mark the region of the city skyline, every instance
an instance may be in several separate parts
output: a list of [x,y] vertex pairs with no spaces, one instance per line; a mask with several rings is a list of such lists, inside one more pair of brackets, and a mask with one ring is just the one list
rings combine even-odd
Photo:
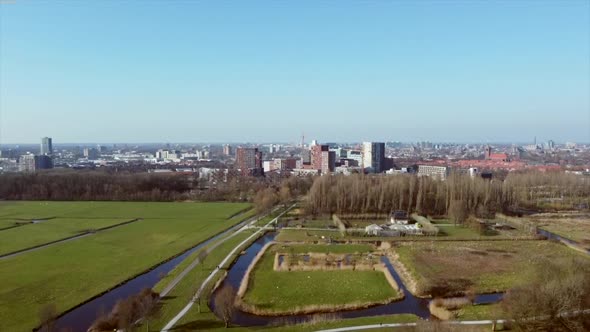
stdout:
[[305,2],[298,5],[262,2],[250,5],[205,3],[130,3],[49,4],[20,2],[0,4],[0,144],[35,144],[42,135],[56,138],[58,142],[227,142],[238,141],[265,142],[297,142],[302,132],[322,142],[364,141],[529,142],[535,136],[560,142],[590,142],[590,2],[559,2],[417,3],[405,2],[364,4],[354,3],[325,4]]

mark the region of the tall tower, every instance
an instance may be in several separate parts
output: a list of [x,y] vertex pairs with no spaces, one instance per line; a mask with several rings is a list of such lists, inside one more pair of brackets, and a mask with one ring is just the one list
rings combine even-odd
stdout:
[[491,146],[487,145],[485,149],[485,159],[487,160],[491,159],[492,150]]
[[48,137],[44,137],[41,139],[40,154],[41,155],[52,155],[53,153],[52,142],[52,138]]

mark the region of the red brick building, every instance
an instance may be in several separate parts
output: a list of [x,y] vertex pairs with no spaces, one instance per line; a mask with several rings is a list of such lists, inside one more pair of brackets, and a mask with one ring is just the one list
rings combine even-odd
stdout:
[[263,175],[262,158],[262,153],[256,148],[246,148],[240,147],[236,149],[236,162],[235,166],[240,171],[242,175]]

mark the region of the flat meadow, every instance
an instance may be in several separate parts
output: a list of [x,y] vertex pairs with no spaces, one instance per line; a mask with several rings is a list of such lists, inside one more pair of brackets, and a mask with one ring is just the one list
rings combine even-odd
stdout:
[[[24,253],[17,256],[0,259],[0,320],[3,330],[12,331],[29,330],[38,325],[38,310],[49,304],[55,304],[58,312],[62,312],[160,263],[238,223],[243,218],[232,216],[250,206],[242,203],[150,203],[120,202],[1,202],[0,207],[0,220],[55,218],[38,224],[29,224],[1,232],[16,230],[23,232],[22,237],[27,237],[27,232],[34,232],[34,227],[43,226],[48,234],[57,234],[64,229],[56,226],[61,222],[84,221],[77,227],[86,228],[94,222],[122,221],[140,218],[144,220],[114,228],[72,241],[59,243],[34,251]],[[20,238],[11,242],[22,242],[28,240]]]

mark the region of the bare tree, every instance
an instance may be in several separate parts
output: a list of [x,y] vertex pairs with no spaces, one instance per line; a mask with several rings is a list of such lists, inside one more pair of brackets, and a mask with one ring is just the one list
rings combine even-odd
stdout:
[[466,204],[461,200],[452,200],[451,203],[449,210],[449,217],[453,219],[455,225],[458,224],[464,224],[469,214]]
[[561,263],[545,259],[540,262],[534,278],[526,285],[509,290],[502,303],[504,314],[512,319],[520,331],[588,331],[590,327],[590,316],[581,313],[581,311],[590,307],[590,266],[587,262],[577,260]]
[[144,288],[139,295],[139,306],[140,314],[142,318],[146,325],[146,331],[150,332],[149,331],[149,324],[151,320],[157,317],[160,313],[161,306],[159,302],[159,295],[148,288]]
[[230,285],[224,284],[220,290],[215,293],[214,300],[214,311],[224,322],[227,329],[235,313],[235,307],[234,303],[235,299],[235,292],[234,288]]
[[136,313],[134,309],[134,304],[135,298],[131,297],[124,299],[118,301],[112,311],[112,316],[116,319],[117,327],[120,329],[127,330],[131,328],[135,322],[137,318]]
[[288,186],[284,185],[280,187],[279,193],[279,197],[282,204],[286,206],[289,201],[291,201],[292,197],[291,191]]

